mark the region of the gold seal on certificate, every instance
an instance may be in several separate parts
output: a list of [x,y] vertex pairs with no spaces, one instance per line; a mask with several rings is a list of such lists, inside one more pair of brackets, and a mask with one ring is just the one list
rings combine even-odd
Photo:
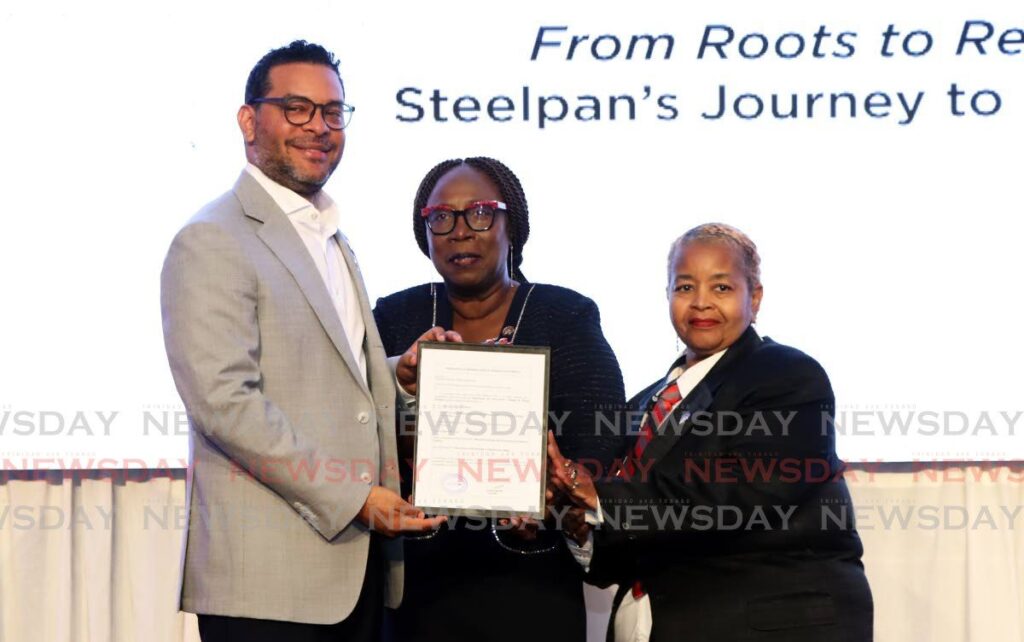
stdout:
[[426,512],[499,518],[514,516],[543,517],[544,507],[550,351],[547,347],[502,346],[424,341],[419,345],[416,422],[416,441],[413,484],[414,504]]

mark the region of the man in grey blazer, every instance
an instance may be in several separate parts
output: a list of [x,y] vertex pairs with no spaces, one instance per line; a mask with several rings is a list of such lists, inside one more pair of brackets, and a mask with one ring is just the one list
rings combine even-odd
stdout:
[[334,56],[319,45],[297,41],[268,53],[251,71],[238,117],[249,162],[233,189],[201,209],[174,238],[163,267],[161,299],[165,342],[173,377],[190,417],[193,468],[189,488],[189,526],[183,562],[181,608],[199,615],[202,640],[369,640],[378,637],[382,605],[398,606],[403,588],[400,533],[434,529],[441,520],[429,519],[399,497],[394,425],[396,392],[354,255],[337,227],[337,207],[321,189],[341,159],[350,111]]

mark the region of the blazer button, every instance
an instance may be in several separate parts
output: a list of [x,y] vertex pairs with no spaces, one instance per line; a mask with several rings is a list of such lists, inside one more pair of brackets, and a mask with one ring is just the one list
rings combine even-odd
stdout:
[[367,412],[360,412],[357,416],[359,423],[363,424],[367,424],[369,420],[369,416]]
[[366,483],[370,483],[372,480],[371,474],[367,472],[363,472],[360,476],[360,480]]

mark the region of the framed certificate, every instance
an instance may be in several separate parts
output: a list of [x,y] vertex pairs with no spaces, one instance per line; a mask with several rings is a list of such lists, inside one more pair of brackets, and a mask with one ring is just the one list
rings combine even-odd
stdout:
[[427,513],[498,518],[516,516],[544,517],[550,349],[546,347],[500,346],[442,342],[419,343],[413,502]]

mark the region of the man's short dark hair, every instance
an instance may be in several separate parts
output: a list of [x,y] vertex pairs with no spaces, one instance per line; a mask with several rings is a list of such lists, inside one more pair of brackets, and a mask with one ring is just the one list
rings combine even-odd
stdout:
[[344,86],[340,76],[339,63],[334,54],[319,44],[311,43],[304,40],[296,40],[285,46],[271,50],[258,61],[249,74],[245,89],[245,104],[252,104],[253,100],[264,97],[270,92],[270,84],[269,75],[272,68],[279,65],[291,63],[308,63],[324,65],[333,69],[338,76],[344,93]]

